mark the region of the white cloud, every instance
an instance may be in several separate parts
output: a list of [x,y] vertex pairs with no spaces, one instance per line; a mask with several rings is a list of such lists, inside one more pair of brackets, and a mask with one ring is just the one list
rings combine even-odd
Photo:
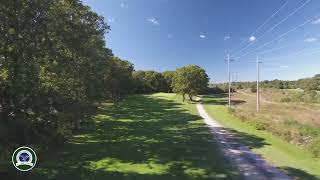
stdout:
[[116,22],[115,21],[115,19],[113,18],[109,18],[106,20],[110,23]]
[[120,5],[121,8],[128,8],[127,0],[121,0]]
[[249,39],[250,42],[252,42],[256,40],[256,37],[255,36],[251,36]]
[[317,19],[312,22],[312,24],[320,24],[320,18]]
[[311,43],[309,42],[315,42],[319,40],[316,38],[308,38],[303,41]]
[[281,66],[281,68],[289,68],[289,66],[288,65],[285,65]]
[[225,35],[224,40],[230,40],[232,38],[230,36],[226,36]]
[[205,39],[207,37],[205,35],[201,34],[200,33],[200,38]]
[[155,18],[153,17],[149,17],[151,18],[147,18],[148,23],[149,22],[153,24],[151,25],[159,26],[160,25],[159,21]]

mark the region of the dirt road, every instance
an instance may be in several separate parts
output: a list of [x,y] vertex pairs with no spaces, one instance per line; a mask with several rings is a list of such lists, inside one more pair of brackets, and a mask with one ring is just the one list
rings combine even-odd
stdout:
[[210,129],[211,132],[221,148],[224,154],[243,176],[247,180],[269,180],[267,179],[276,180],[289,180],[293,179],[289,177],[284,173],[278,169],[269,164],[258,155],[253,152],[247,147],[239,143],[237,138],[235,134],[230,132],[215,120],[208,115],[205,110],[202,104],[199,102],[200,98],[196,98],[198,99],[197,108],[198,112]]

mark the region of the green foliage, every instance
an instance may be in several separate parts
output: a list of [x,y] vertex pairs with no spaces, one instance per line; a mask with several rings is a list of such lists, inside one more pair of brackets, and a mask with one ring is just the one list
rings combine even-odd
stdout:
[[257,91],[257,85],[253,84],[253,86],[252,84],[250,90],[252,93],[256,93]]
[[289,97],[285,97],[281,99],[280,98],[280,102],[291,102],[293,100]]
[[304,91],[299,91],[291,92],[284,94],[287,96],[279,100],[282,102],[296,102],[313,103],[320,103],[320,96],[319,92],[312,90],[308,90]]
[[132,74],[134,85],[134,92],[140,94],[140,93],[144,94],[160,92],[172,92],[172,81],[175,71],[165,71],[161,73],[160,72],[152,71],[144,71],[138,70],[140,71],[134,71]]
[[178,93],[183,94],[183,98],[185,94],[189,94],[190,100],[192,100],[192,96],[199,94],[200,92],[208,87],[208,83],[209,79],[204,69],[203,69],[198,66],[194,65],[189,65],[191,66],[186,66],[178,69],[174,72],[172,83],[173,91]]
[[114,58],[110,49],[106,48],[104,36],[109,30],[109,26],[104,22],[103,17],[99,16],[78,0],[31,1],[22,0],[20,1],[5,1],[1,4],[0,19],[0,70],[0,124],[8,131],[2,131],[0,137],[0,143],[8,145],[9,143],[34,144],[41,142],[48,144],[53,139],[64,139],[70,137],[74,129],[79,129],[81,122],[88,118],[94,109],[93,103],[106,98],[110,93],[112,97],[128,92],[133,67],[131,63]]
[[228,108],[228,113],[233,114],[237,111],[233,108]]
[[145,85],[148,90],[146,91],[155,92],[162,92],[164,88],[164,86],[165,80],[162,74],[158,72],[152,71],[147,71],[145,72],[144,81]]
[[171,92],[171,84],[172,78],[170,75],[169,71],[162,73],[161,73],[154,71],[143,71],[139,70],[141,71],[136,71],[132,73],[132,75],[134,83],[134,88],[136,93],[141,93],[145,94],[159,92]]
[[309,144],[308,149],[308,150],[312,152],[312,154],[316,157],[320,157],[320,139],[319,137],[315,139]]
[[253,127],[257,130],[265,130],[267,128],[267,124],[260,120],[254,120],[252,123]]
[[[317,75],[311,78],[300,79],[296,81],[284,81],[276,79],[271,81],[267,80],[260,82],[260,87],[262,88],[266,88],[285,89],[295,89],[314,90],[320,90],[320,79],[319,75]],[[238,89],[244,88],[245,89],[251,88],[256,82],[237,82],[236,84],[235,82],[235,87]]]
[[[268,128],[264,131],[258,130],[248,122],[243,120],[244,119],[250,121],[257,118],[251,118],[251,114],[244,115],[241,117],[234,116],[233,114],[228,113],[228,108],[217,102],[221,102],[224,98],[220,97],[205,96],[207,97],[202,98],[203,103],[206,110],[209,115],[214,118],[225,127],[233,130],[240,140],[253,150],[256,151],[268,160],[273,162],[282,169],[285,169],[288,174],[295,178],[308,179],[319,179],[320,175],[320,165],[318,159],[313,158],[311,153],[306,151],[307,150],[305,145],[299,147],[291,142],[286,142],[271,130],[275,130],[278,132],[284,132],[288,127],[284,127],[282,123],[276,122],[269,119],[260,119],[268,124]],[[310,143],[310,137],[304,137],[302,142]],[[295,129],[291,129],[292,134],[299,135],[298,131]],[[307,125],[311,128],[320,130],[319,127]],[[293,124],[291,121],[287,124]],[[320,135],[316,136],[311,138],[316,138]],[[294,124],[302,124],[298,122]],[[286,134],[290,134],[290,132],[286,132]]]
[[141,70],[139,71],[134,71],[132,74],[133,81],[134,85],[134,92],[135,92],[139,94],[145,93],[147,92],[147,88],[144,81],[145,73],[145,71],[141,71]]
[[282,122],[278,122],[276,127],[274,125],[274,121],[269,121],[262,119],[255,118],[251,116],[238,116],[237,112],[228,110],[230,114],[240,118],[241,121],[246,123],[253,127],[257,130],[264,130],[268,131],[286,141],[293,144],[301,145],[306,146],[309,151],[316,157],[320,157],[320,152],[318,148],[320,143],[319,144],[320,129],[319,127],[313,126],[307,124],[303,124],[293,120],[286,120]]
[[165,81],[164,87],[164,91],[167,92],[173,92],[172,89],[172,80],[174,75],[174,71],[164,71],[162,74]]
[[[56,179],[63,180],[80,180],[84,179],[97,180],[193,180],[221,179],[238,180],[242,178],[234,167],[225,159],[216,142],[212,140],[212,135],[197,113],[196,106],[192,104],[181,103],[181,98],[174,94],[168,94],[160,93],[151,95],[135,95],[129,96],[121,102],[121,107],[117,110],[113,109],[110,103],[102,103],[97,113],[87,125],[87,128],[67,142],[67,146],[54,148],[50,149],[41,153],[41,163],[33,172],[28,175],[28,178],[34,180]],[[7,168],[12,170],[12,176],[18,174],[12,166],[11,161]],[[20,179],[21,178],[9,177],[10,180]]]
[[133,83],[132,78],[132,73],[134,69],[133,64],[127,61],[122,60],[116,57],[113,57],[107,62],[110,68],[108,68],[107,72],[105,75],[105,81],[104,83],[106,86],[108,97],[112,98],[114,106],[117,107],[119,102],[119,100],[122,94],[129,94],[132,90]]

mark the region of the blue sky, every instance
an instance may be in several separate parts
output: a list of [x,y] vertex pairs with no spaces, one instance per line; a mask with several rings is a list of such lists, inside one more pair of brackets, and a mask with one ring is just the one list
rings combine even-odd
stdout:
[[228,51],[234,60],[231,64],[231,73],[238,73],[238,81],[254,81],[256,74],[256,66],[254,62],[258,54],[262,62],[261,67],[261,79],[277,79],[291,80],[311,76],[320,72],[320,0],[314,0],[83,0],[84,3],[90,6],[92,10],[105,17],[106,22],[111,26],[111,31],[106,36],[107,46],[112,49],[115,55],[132,62],[137,70],[155,70],[159,71],[172,70],[186,65],[197,64],[206,70],[212,82],[223,82],[227,80],[227,65],[225,61]]

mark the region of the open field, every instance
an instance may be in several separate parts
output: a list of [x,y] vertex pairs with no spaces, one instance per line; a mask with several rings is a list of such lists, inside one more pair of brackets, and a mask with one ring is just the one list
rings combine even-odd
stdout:
[[104,179],[120,180],[123,179],[135,179],[140,180],[147,179],[154,180],[161,179],[165,180],[176,179],[239,179],[237,173],[228,165],[213,139],[208,129],[198,115],[194,103],[181,103],[181,97],[174,94],[169,94],[159,93],[159,94],[144,96],[130,96],[121,103],[121,107],[118,111],[112,110],[111,105],[107,103],[103,103],[100,107],[96,115],[81,133],[75,136],[62,148],[53,149],[43,154],[37,154],[41,157],[36,168],[28,175],[32,179],[47,179],[47,178],[64,180],[93,179],[93,180]]
[[[320,179],[320,169],[319,158],[313,158],[312,154],[304,149],[297,146],[289,143],[283,140],[279,137],[272,135],[271,133],[264,130],[258,130],[256,127],[249,123],[244,122],[241,118],[231,114],[225,106],[227,102],[224,96],[207,96],[203,98],[204,106],[209,115],[213,117],[223,125],[228,128],[234,129],[237,134],[241,137],[241,141],[254,151],[260,154],[268,161],[286,171],[288,175],[302,179],[310,180],[315,179]],[[252,136],[240,136],[244,132]],[[274,129],[278,126],[274,121]],[[244,102],[238,100],[234,103],[239,103]]]
[[286,90],[266,89],[262,89],[261,92],[261,102],[260,106],[261,108],[259,113],[256,113],[256,94],[249,91],[243,91],[243,90],[233,94],[232,99],[236,102],[240,102],[235,104],[237,113],[244,116],[248,115],[251,116],[256,116],[256,118],[260,118],[270,120],[277,122],[287,120],[292,120],[297,121],[302,123],[306,123],[320,126],[320,104],[303,103],[293,102],[281,102],[279,101],[287,96],[295,90]]

